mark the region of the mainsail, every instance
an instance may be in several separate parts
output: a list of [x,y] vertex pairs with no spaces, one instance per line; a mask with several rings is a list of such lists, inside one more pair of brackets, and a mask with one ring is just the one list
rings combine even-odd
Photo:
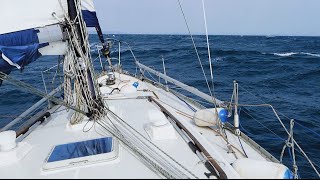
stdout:
[[[69,46],[67,41],[68,37],[66,34],[67,17],[69,13],[69,9],[68,0],[49,0],[51,1],[35,0],[22,1],[20,0],[11,0],[2,2],[2,12],[6,15],[0,17],[1,22],[7,22],[5,26],[0,26],[0,71],[8,74],[14,69],[18,69],[22,70],[24,67],[33,62],[43,55],[65,55]],[[104,41],[102,33],[92,0],[81,0],[81,10],[83,18],[87,27],[95,27],[102,43],[104,43]],[[25,15],[21,18],[20,14]],[[15,12],[11,10],[15,8]]]
[[[67,0],[53,0],[49,1],[37,0],[31,0],[25,1],[17,0],[1,1],[2,13],[6,15],[0,17],[0,22],[7,22],[2,26],[0,28],[0,71],[8,74],[15,68],[22,69],[27,65],[34,61],[43,55],[62,55],[66,53],[67,46],[66,42],[63,42],[65,39],[63,35],[63,30],[60,26],[65,20],[65,15],[68,11],[67,4]],[[15,12],[11,10],[15,8]],[[20,15],[23,14],[23,19]],[[40,7],[42,8],[35,8]]]
[[[22,69],[29,64],[33,62],[43,55],[64,55],[65,97],[66,104],[73,104],[72,82],[73,80],[76,88],[75,91],[77,98],[77,108],[81,108],[82,105],[86,105],[87,112],[90,116],[99,113],[101,102],[97,97],[96,83],[90,58],[90,49],[86,27],[95,27],[102,42],[104,42],[102,32],[94,8],[93,0],[52,0],[48,1],[40,0],[30,0],[26,1],[16,0],[2,2],[2,6],[5,16],[0,17],[1,22],[6,22],[6,18],[11,20],[4,26],[0,27],[0,72],[8,74],[14,69]],[[23,13],[23,18],[20,17]]]

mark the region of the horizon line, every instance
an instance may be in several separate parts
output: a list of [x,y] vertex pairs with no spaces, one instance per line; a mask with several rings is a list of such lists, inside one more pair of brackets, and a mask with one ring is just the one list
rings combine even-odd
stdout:
[[[292,34],[288,35],[284,34],[209,34],[209,36],[262,36],[279,37],[283,37],[287,36],[292,37],[320,37],[320,35],[302,35]],[[104,34],[119,35],[176,35],[185,36],[189,36],[189,34],[187,33],[139,33],[121,32],[116,32],[112,31],[108,32],[106,31],[102,33]],[[204,36],[207,34],[201,33],[195,33],[191,35],[200,36]],[[95,34],[95,32],[89,32],[89,34]]]

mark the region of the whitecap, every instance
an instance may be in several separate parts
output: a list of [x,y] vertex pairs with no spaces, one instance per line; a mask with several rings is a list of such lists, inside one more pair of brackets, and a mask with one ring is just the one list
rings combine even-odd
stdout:
[[315,57],[320,57],[320,54],[306,53],[302,52],[301,54]]
[[316,57],[320,57],[320,54],[309,53],[301,52],[298,53],[294,52],[291,52],[287,53],[273,53],[273,55],[284,57],[289,57],[295,55],[303,55]]
[[218,57],[213,59],[214,62],[223,61],[224,59],[224,57]]
[[287,57],[292,56],[300,53],[289,52],[291,53],[273,53],[274,55],[283,57]]

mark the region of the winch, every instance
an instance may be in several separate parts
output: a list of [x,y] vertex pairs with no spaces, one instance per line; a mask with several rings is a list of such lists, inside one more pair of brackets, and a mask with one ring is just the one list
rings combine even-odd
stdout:
[[109,72],[111,73],[108,73],[108,78],[106,80],[106,85],[114,85],[115,84],[115,80],[116,80],[115,76],[113,72]]

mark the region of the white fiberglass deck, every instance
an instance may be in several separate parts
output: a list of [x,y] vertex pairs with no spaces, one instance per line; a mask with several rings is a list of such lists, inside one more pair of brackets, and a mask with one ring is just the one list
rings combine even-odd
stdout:
[[[188,145],[175,129],[174,134],[165,132],[157,134],[161,140],[156,140],[152,139],[152,135],[146,131],[150,125],[160,118],[154,119],[153,115],[161,114],[160,108],[153,102],[148,101],[148,97],[152,97],[178,119],[201,143],[208,151],[213,159],[215,159],[226,173],[229,178],[241,178],[239,174],[230,166],[238,159],[245,158],[239,143],[238,137],[227,131],[229,143],[234,146],[234,153],[228,153],[227,143],[216,132],[214,127],[210,128],[201,128],[196,126],[190,118],[195,113],[186,104],[173,94],[130,76],[121,74],[116,74],[116,84],[108,87],[106,86],[101,87],[101,94],[104,100],[106,106],[144,136],[194,174],[200,178],[206,178],[204,173],[208,171],[197,155],[192,152]],[[30,145],[31,149],[24,158],[19,161],[12,164],[4,164],[0,162],[0,178],[118,178],[160,178],[160,176],[152,171],[139,160],[130,150],[120,143],[119,154],[118,158],[109,162],[105,162],[95,163],[88,165],[83,164],[76,167],[45,171],[43,168],[46,159],[54,146],[68,143],[112,136],[102,128],[90,122],[71,126],[69,120],[74,111],[66,111],[64,107],[54,107],[52,110],[52,116],[42,124],[38,126],[27,136],[20,142]],[[247,154],[250,159],[269,161],[244,141],[242,143]],[[132,89],[132,83],[139,82],[137,90]],[[116,88],[119,88],[120,92],[109,93]],[[170,124],[171,123],[168,118],[164,119]],[[98,82],[103,82],[104,76]],[[195,105],[193,108],[198,109]]]

